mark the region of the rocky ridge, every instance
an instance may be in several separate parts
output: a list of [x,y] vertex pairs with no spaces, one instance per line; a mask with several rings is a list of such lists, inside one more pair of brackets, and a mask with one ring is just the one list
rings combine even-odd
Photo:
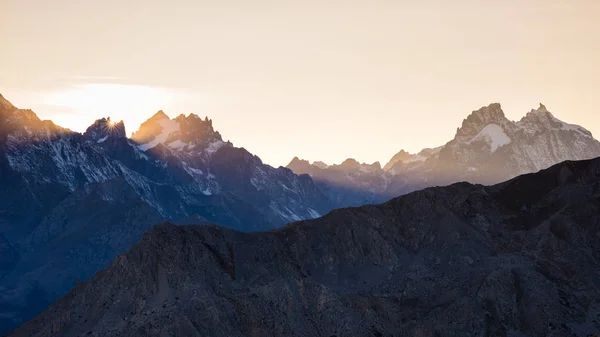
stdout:
[[117,257],[111,265],[87,282],[81,283],[44,313],[7,336],[162,336],[167,335],[190,336],[357,336],[591,336],[600,330],[600,159],[575,162],[565,162],[538,173],[526,175],[489,187],[464,183],[426,189],[393,199],[383,204],[336,210],[318,219],[294,223],[272,232],[243,233],[216,226],[178,226],[164,223],[152,229],[128,252]]
[[353,198],[347,201],[346,205],[358,205],[366,198],[383,201],[392,197],[430,186],[444,185],[460,181],[467,181],[477,183],[496,183],[522,174],[535,172],[566,160],[583,160],[600,156],[600,144],[589,131],[580,126],[566,123],[553,116],[543,104],[527,113],[521,120],[516,122],[508,120],[497,102],[471,113],[457,130],[454,138],[444,145],[434,149],[425,149],[417,154],[411,154],[403,150],[394,155],[381,171],[365,175],[355,175],[348,179],[348,171],[336,169],[338,165],[324,166],[311,164],[307,161],[293,160],[287,167],[299,174],[309,174],[334,199],[349,195],[349,191],[353,193]]
[[145,123],[130,139],[126,137],[124,124],[105,118],[96,121],[82,134],[62,128],[49,121],[42,121],[30,110],[18,109],[0,96],[0,224],[1,250],[7,254],[0,262],[0,333],[19,324],[38,313],[59,296],[63,295],[78,280],[86,279],[105,266],[117,255],[129,247],[156,223],[168,220],[180,223],[200,218],[244,231],[264,230],[279,227],[291,221],[316,217],[335,207],[307,176],[298,176],[288,169],[270,167],[244,149],[222,140],[221,135],[213,129],[212,121],[192,115],[172,119],[160,112]]

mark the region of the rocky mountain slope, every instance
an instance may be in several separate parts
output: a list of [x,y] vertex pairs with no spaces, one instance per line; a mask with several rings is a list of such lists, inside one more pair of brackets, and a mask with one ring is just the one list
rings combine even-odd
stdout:
[[49,121],[42,121],[30,110],[18,109],[0,95],[0,251],[3,255],[0,259],[0,333],[31,317],[73,286],[77,280],[86,279],[105,266],[117,255],[132,245],[154,224],[167,220],[179,223],[201,219],[244,231],[262,230],[279,227],[291,221],[318,217],[334,207],[308,176],[298,176],[288,169],[270,167],[244,149],[235,147],[214,130],[211,121],[192,114],[171,119],[160,111],[128,139],[122,122],[115,122],[107,118],[98,120],[82,134],[62,128]]
[[294,158],[287,167],[299,174],[309,174],[333,199],[351,196],[351,199],[346,199],[346,205],[360,205],[364,199],[383,200],[429,186],[443,185],[460,181],[467,181],[477,183],[496,183],[522,174],[535,172],[566,160],[583,160],[600,156],[600,143],[594,139],[591,133],[582,127],[563,122],[555,118],[541,103],[538,109],[532,110],[518,122],[511,121],[506,118],[499,104],[495,103],[475,111],[465,119],[452,140],[444,145],[434,149],[425,149],[417,154],[411,154],[401,150],[380,170],[353,170],[341,169],[341,165],[328,166],[321,163],[317,165]]
[[318,219],[293,223],[281,229],[262,233],[244,233],[216,226],[177,226],[163,223],[149,231],[139,243],[90,280],[79,284],[44,313],[13,332],[9,336],[436,336],[589,336],[600,332],[600,159],[566,162],[535,174],[525,175],[491,187],[464,183],[426,189],[397,198],[383,204],[336,210]]

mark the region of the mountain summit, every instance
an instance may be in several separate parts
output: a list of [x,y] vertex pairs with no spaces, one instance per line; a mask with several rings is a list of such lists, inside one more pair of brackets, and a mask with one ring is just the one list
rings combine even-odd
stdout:
[[166,221],[181,223],[203,218],[202,222],[217,223],[244,231],[255,231],[276,228],[293,221],[317,217],[332,209],[334,205],[318,188],[309,176],[298,176],[288,169],[270,167],[244,149],[225,141],[213,127],[212,121],[192,114],[171,119],[163,112],[159,112],[142,125],[130,140],[126,137],[124,124],[107,118],[98,119],[82,134],[63,129],[48,121],[42,121],[30,110],[20,110],[3,99],[0,103],[0,219],[0,250],[7,255],[0,259],[0,333],[35,315],[79,280],[87,279],[135,242],[155,223]]
[[105,141],[110,138],[126,138],[125,126],[123,121],[117,122],[113,122],[109,117],[100,119],[94,122],[94,124],[89,127],[83,135],[86,138],[97,143],[101,143]]
[[324,168],[317,167],[304,160],[300,166],[297,160],[291,162],[287,167],[299,174],[310,174],[332,199],[344,200],[347,206],[359,205],[365,200],[383,201],[395,196],[429,186],[443,185],[461,181],[467,181],[477,183],[496,183],[522,174],[535,172],[566,160],[583,160],[600,156],[600,143],[592,137],[592,133],[580,126],[566,123],[554,117],[543,104],[527,113],[520,121],[516,122],[507,119],[499,103],[493,103],[471,113],[457,130],[455,137],[444,145],[433,149],[425,149],[417,154],[411,154],[401,150],[385,165],[383,171],[370,171],[368,175],[353,176],[350,180],[347,173],[336,169],[335,165]]
[[165,146],[175,150],[195,151],[197,152],[207,150],[212,153],[225,144],[222,139],[221,135],[213,129],[212,121],[207,117],[203,120],[195,114],[185,115],[180,115],[174,119],[169,118],[162,110],[142,124],[137,132],[133,133],[131,139],[138,144],[143,151],[149,150],[159,145]]

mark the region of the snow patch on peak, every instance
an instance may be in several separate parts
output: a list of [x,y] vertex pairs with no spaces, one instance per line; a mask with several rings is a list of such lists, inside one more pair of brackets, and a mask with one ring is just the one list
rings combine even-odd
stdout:
[[482,129],[469,143],[476,141],[483,140],[489,143],[490,145],[491,152],[495,152],[498,148],[511,143],[511,138],[507,135],[502,127],[496,124],[489,124]]
[[325,169],[330,166],[325,163],[321,161],[314,161],[312,164],[312,165],[317,167],[321,169]]
[[534,134],[538,132],[543,132],[551,130],[558,130],[573,131],[578,133],[587,138],[593,138],[591,132],[581,126],[567,123],[555,117],[544,105],[540,103],[540,107],[537,109],[533,109],[524,116],[516,125],[529,134]]
[[162,118],[158,122],[162,129],[161,133],[156,136],[153,140],[144,144],[139,145],[139,148],[145,151],[149,150],[149,149],[153,148],[159,144],[164,143],[168,139],[171,134],[179,131],[179,124],[177,121],[169,119],[168,116],[166,119]]
[[554,117],[552,117],[555,122],[561,125],[561,129],[564,130],[571,131],[575,131],[580,133],[584,136],[586,137],[593,138],[591,132],[584,128],[578,125],[566,123]]
[[169,143],[168,146],[173,149],[178,150],[182,150],[187,146],[190,144],[184,142],[180,140],[176,140],[174,141]]
[[418,154],[414,155],[413,155],[408,159],[402,162],[406,164],[417,162],[422,162],[426,160],[427,158],[428,157]]
[[205,152],[208,156],[212,156],[215,153],[222,147],[228,143],[218,140],[209,145],[205,151]]

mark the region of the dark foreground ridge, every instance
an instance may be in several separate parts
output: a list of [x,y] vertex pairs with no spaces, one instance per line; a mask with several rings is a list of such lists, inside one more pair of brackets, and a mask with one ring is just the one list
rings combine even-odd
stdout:
[[217,226],[192,226],[158,225],[145,235],[141,241],[90,280],[79,285],[44,313],[13,332],[9,336],[414,336],[586,336],[600,333],[600,159],[576,162],[566,162],[535,174],[525,175],[492,187],[462,183],[415,192],[380,205],[336,210],[319,219],[294,223],[282,229],[259,233],[243,233]]

